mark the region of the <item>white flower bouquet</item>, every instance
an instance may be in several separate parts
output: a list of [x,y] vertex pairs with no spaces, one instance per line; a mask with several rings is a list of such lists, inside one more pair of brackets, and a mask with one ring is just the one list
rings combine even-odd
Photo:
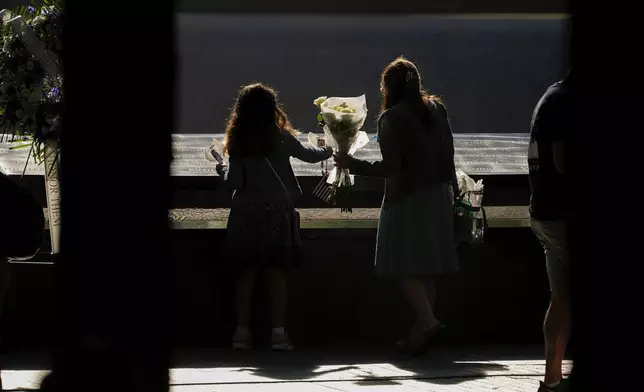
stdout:
[[[366,132],[360,131],[367,117],[367,109],[365,95],[357,97],[346,98],[338,97],[319,97],[313,103],[321,109],[318,115],[318,123],[323,127],[326,145],[333,147],[335,151],[352,155],[358,149],[367,144],[369,140]],[[341,169],[333,168],[326,181],[334,187],[334,200],[341,208],[342,212],[351,212],[350,197],[350,189],[354,181],[348,169]]]

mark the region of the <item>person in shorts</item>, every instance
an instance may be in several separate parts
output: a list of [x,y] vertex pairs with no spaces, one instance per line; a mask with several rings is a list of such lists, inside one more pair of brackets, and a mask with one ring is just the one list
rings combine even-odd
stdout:
[[564,142],[572,130],[572,75],[570,71],[565,79],[550,86],[537,104],[532,119],[528,158],[531,193],[530,206],[531,227],[544,249],[551,296],[543,327],[546,350],[546,365],[544,381],[540,383],[539,392],[563,391],[567,389],[568,381],[562,377],[562,363],[569,338],[570,322],[569,281],[569,253],[567,237],[566,212],[566,181]]

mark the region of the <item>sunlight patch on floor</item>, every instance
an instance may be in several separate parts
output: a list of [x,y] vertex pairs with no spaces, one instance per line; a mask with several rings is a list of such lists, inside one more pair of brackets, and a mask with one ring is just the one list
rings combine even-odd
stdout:
[[51,371],[47,370],[2,370],[1,374],[2,378],[3,389],[7,390],[28,389],[35,389],[39,388],[41,380]]
[[[312,366],[312,367],[274,363],[261,367],[174,368],[170,370],[171,392],[194,392],[219,390],[224,387],[226,391],[234,391],[243,387],[245,391],[262,386],[262,391],[277,390],[286,391],[302,389],[302,383],[316,383],[307,385],[307,391],[328,390],[336,383],[347,384],[375,389],[414,384],[421,380],[426,383],[433,379],[445,378],[504,377],[535,377],[544,373],[544,360],[482,360],[456,361],[449,363],[435,363],[421,360],[408,362],[403,368],[390,363],[368,363]],[[50,372],[46,370],[2,370],[2,379],[5,388],[9,390],[36,389],[45,375]],[[571,361],[564,361],[564,372],[568,373],[572,366]]]

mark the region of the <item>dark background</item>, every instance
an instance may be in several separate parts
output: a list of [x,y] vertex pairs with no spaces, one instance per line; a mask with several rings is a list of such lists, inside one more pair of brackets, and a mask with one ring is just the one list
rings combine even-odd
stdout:
[[[370,0],[345,0],[338,11],[343,12],[396,13],[471,13],[478,12],[545,13],[562,13],[568,10],[567,2],[563,0],[525,0],[518,2],[511,0],[452,0],[414,1],[408,2],[407,7],[401,7],[396,2],[377,3]],[[268,12],[279,13],[290,12],[294,13],[303,12],[312,12],[317,13],[329,10],[329,5],[315,0],[301,0],[296,3],[290,0],[276,0],[269,2],[258,0],[237,0],[233,2],[215,2],[211,0],[175,0],[175,9],[182,12],[199,12],[203,13],[224,12],[238,12],[247,13],[251,10],[255,12]],[[29,3],[29,0],[0,0],[0,7],[5,8]]]
[[567,69],[566,25],[564,17],[555,15],[437,16],[421,15],[369,16],[265,15],[248,16],[180,13],[177,20],[179,63],[178,133],[216,133],[221,131],[240,85],[256,81],[266,82],[279,90],[281,99],[295,126],[307,132],[316,130],[316,110],[311,101],[320,95],[351,96],[366,94],[371,116],[364,128],[369,132],[375,131],[375,119],[379,110],[379,76],[385,65],[401,54],[418,63],[425,86],[433,93],[443,96],[451,112],[453,131],[463,133],[527,133],[534,106],[547,87],[564,75]]
[[393,1],[389,2],[375,2],[371,0],[347,0],[334,5],[316,0],[301,0],[297,2],[290,0],[274,0],[269,2],[261,0],[240,0],[225,2],[217,2],[210,0],[177,0],[175,3],[178,9],[185,12],[228,12],[255,13],[259,12],[268,13],[319,13],[323,12],[354,13],[384,13],[388,14],[431,13],[542,13],[557,13],[568,12],[568,2],[564,0],[523,0],[519,2],[515,0],[431,0],[408,0],[403,3]]
[[[566,24],[562,13],[566,8],[562,1],[530,2],[506,10],[501,2],[485,2],[481,12],[559,12],[554,14],[377,15],[338,15],[214,14],[214,5],[204,0],[177,0],[177,45],[179,69],[176,133],[220,133],[240,85],[255,81],[265,82],[279,90],[281,99],[295,126],[305,131],[316,131],[316,112],[311,100],[320,95],[353,96],[367,93],[370,117],[364,129],[374,133],[379,106],[378,86],[380,73],[387,63],[401,54],[418,63],[426,88],[444,98],[451,112],[453,131],[460,133],[524,133],[529,131],[529,120],[535,104],[545,89],[567,71]],[[25,0],[0,0],[0,9],[29,2]],[[154,76],[154,62],[138,64],[149,76]],[[429,11],[445,12],[450,10],[432,2]],[[360,0],[343,2],[342,7],[359,6]],[[364,12],[375,12],[379,8],[372,4]],[[235,2],[228,11],[234,11],[241,3]],[[449,6],[459,9],[457,2]]]

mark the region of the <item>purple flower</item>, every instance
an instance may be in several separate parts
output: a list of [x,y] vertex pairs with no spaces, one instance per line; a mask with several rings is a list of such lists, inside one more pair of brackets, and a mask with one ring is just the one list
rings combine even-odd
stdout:
[[33,13],[35,12],[35,8],[31,6],[28,7],[28,11],[29,13]]
[[59,98],[60,100],[59,96],[60,92],[58,88],[55,87],[50,90],[50,91],[47,95],[48,98],[53,100],[54,102],[58,102]]

